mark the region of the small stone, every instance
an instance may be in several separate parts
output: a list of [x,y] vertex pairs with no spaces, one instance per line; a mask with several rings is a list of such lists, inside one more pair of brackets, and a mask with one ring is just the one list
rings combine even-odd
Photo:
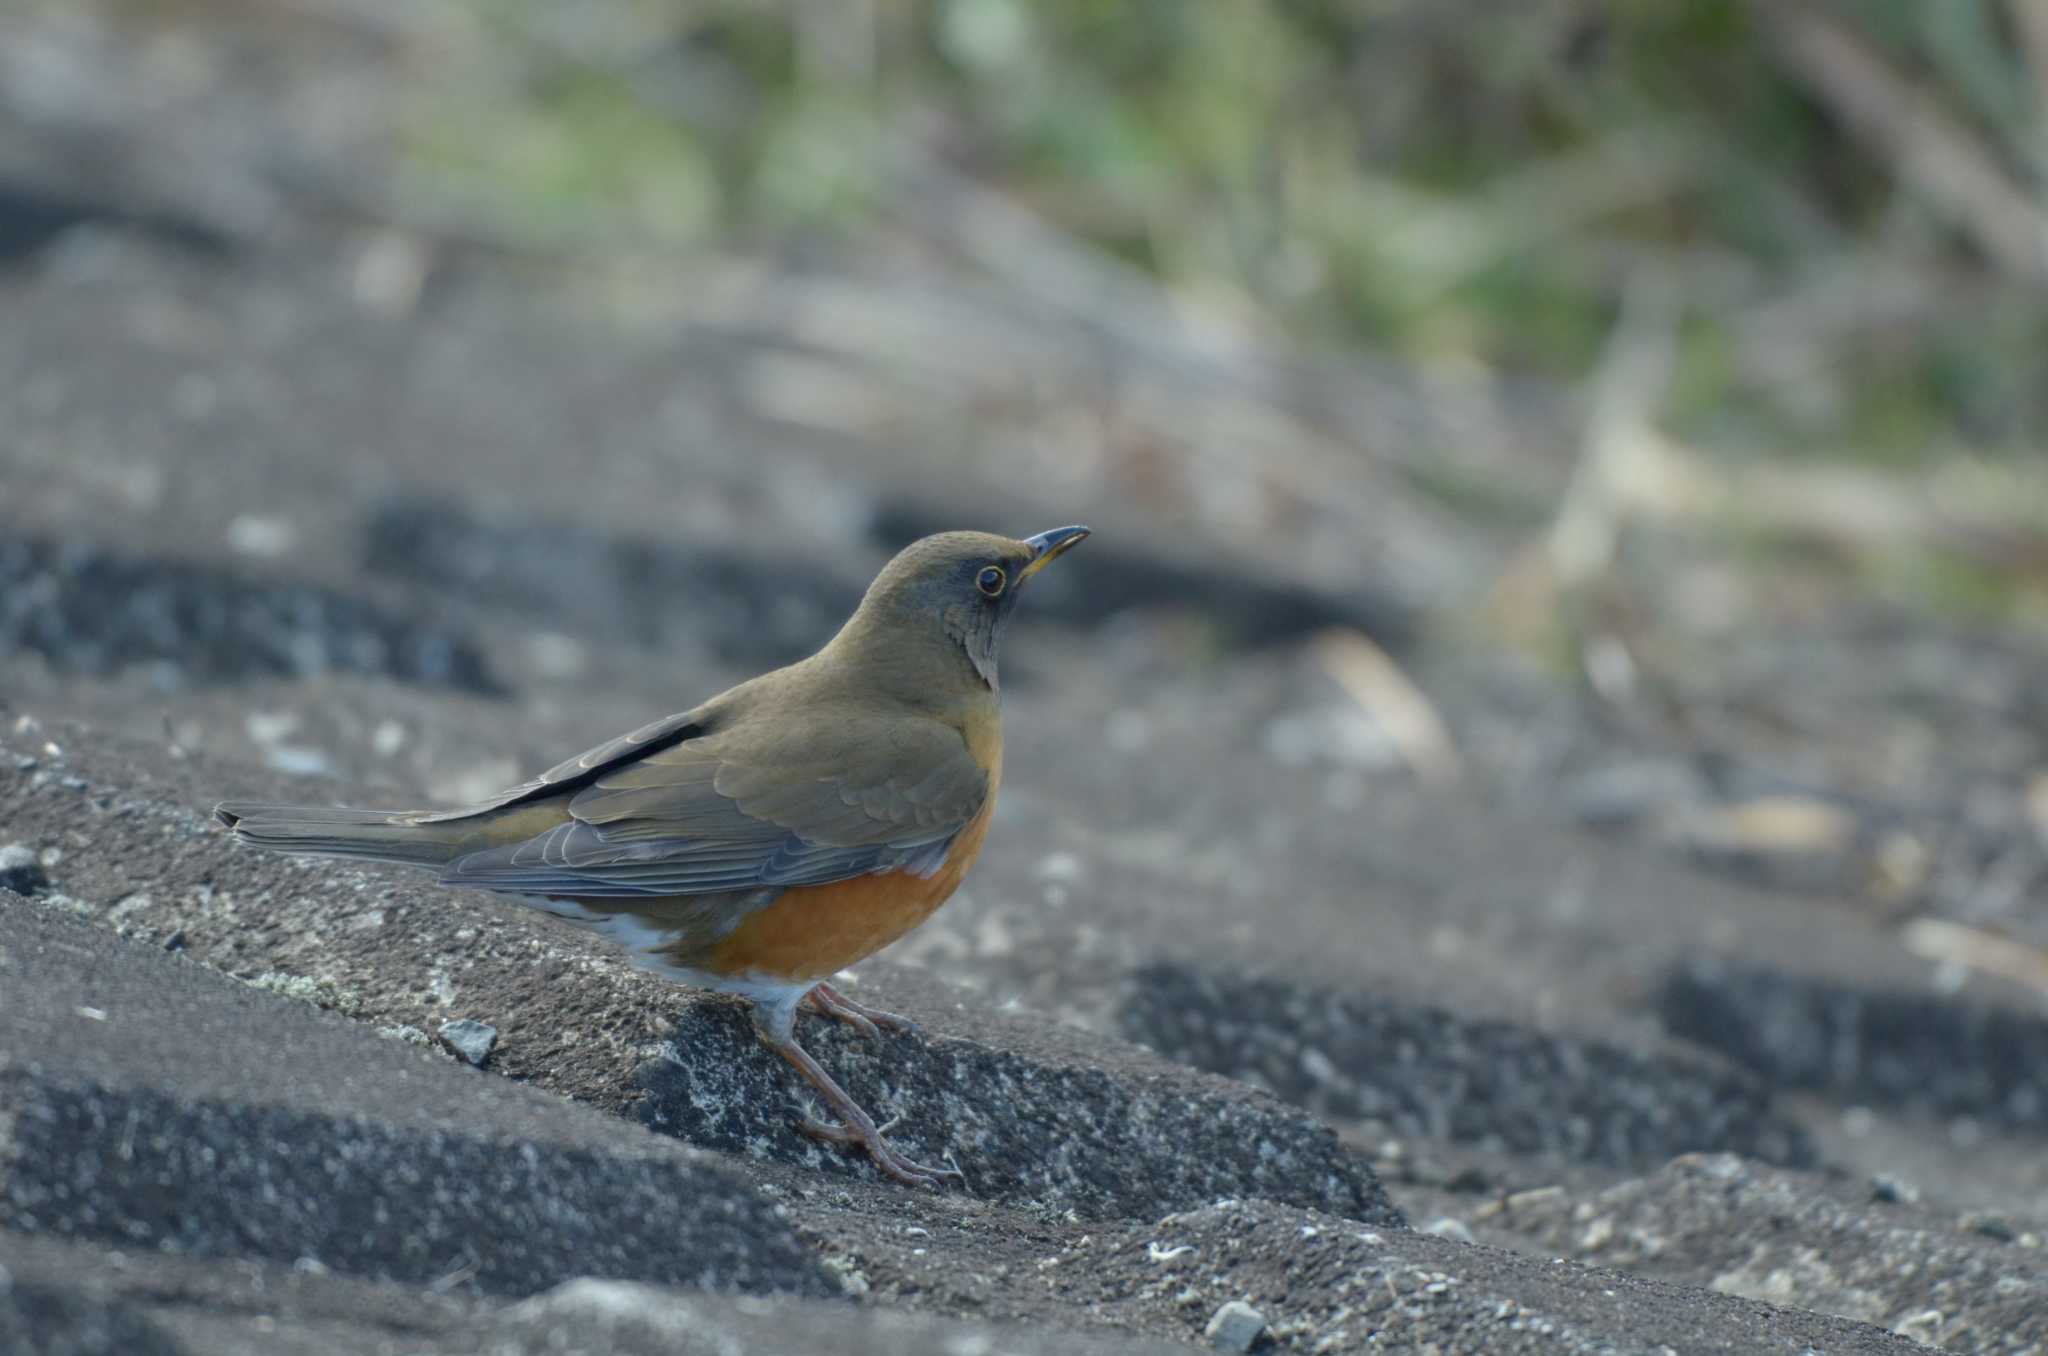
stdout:
[[1946,1322],[1946,1315],[1939,1309],[1928,1309],[1903,1318],[1893,1326],[1893,1331],[1922,1345],[1931,1347],[1937,1345]]
[[586,647],[570,636],[549,632],[542,632],[530,636],[527,643],[528,665],[539,677],[560,681],[569,681],[581,676],[588,668],[589,659]]
[[1340,1075],[1337,1066],[1321,1051],[1311,1045],[1303,1049],[1298,1057],[1301,1071],[1317,1084],[1326,1085],[1336,1082]]
[[263,757],[265,765],[277,771],[294,776],[322,776],[331,774],[334,770],[333,762],[323,750],[307,746],[287,745],[276,745],[266,748]]
[[1632,828],[1696,801],[1701,793],[1697,778],[1681,763],[1657,761],[1636,761],[1603,768],[1580,778],[1564,792],[1567,809],[1579,823],[1591,829],[1613,831]]
[[270,746],[280,743],[298,730],[301,724],[300,717],[290,712],[271,712],[255,711],[247,714],[244,719],[244,727],[251,740],[260,745]]
[[33,850],[22,844],[10,844],[0,848],[0,887],[25,896],[33,896],[47,892],[52,884],[42,866],[38,856]]
[[292,523],[285,519],[247,514],[242,514],[233,519],[226,530],[226,544],[238,554],[265,559],[277,558],[289,552],[297,540],[297,533]]
[[860,1270],[854,1257],[845,1253],[826,1257],[823,1264],[827,1272],[833,1275],[846,1295],[853,1298],[865,1297],[870,1291],[870,1284],[864,1272]]
[[464,1018],[441,1023],[438,1034],[463,1060],[474,1066],[482,1066],[494,1048],[499,1034],[494,1027],[471,1019]]
[[1224,1304],[1216,1310],[1204,1330],[1204,1335],[1213,1350],[1229,1353],[1248,1353],[1265,1336],[1267,1328],[1266,1320],[1258,1310],[1242,1300],[1234,1300]]
[[1423,1226],[1421,1232],[1469,1244],[1475,1241],[1472,1231],[1465,1222],[1454,1217],[1444,1216],[1436,1219]]
[[113,905],[105,915],[109,922],[120,924],[135,913],[145,913],[153,907],[153,897],[146,893],[136,893],[124,897]]
[[2013,1242],[2018,1236],[2018,1231],[2010,1218],[1993,1212],[1977,1211],[1964,1214],[1958,1222],[1963,1229],[2002,1242]]
[[[503,1321],[520,1329],[590,1332],[613,1335],[624,1329],[658,1341],[662,1349],[703,1349],[692,1337],[700,1335],[706,1323],[687,1296],[667,1288],[635,1282],[578,1277],[503,1310]],[[602,1349],[611,1343],[577,1344],[576,1349]],[[653,1349],[635,1341],[632,1349]]]
[[385,719],[379,723],[372,735],[372,747],[374,752],[382,757],[392,757],[402,750],[407,740],[406,727],[394,719]]
[[1038,874],[1041,880],[1072,883],[1078,880],[1084,872],[1079,858],[1070,852],[1056,851],[1045,856],[1038,865]]
[[1917,1204],[1920,1194],[1916,1187],[1900,1179],[1879,1173],[1871,1178],[1871,1192],[1872,1200],[1879,1203],[1898,1204]]

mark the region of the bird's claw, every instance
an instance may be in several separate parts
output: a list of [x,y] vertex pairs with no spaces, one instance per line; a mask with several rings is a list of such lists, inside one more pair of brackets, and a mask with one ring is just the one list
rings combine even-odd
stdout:
[[886,1132],[900,1122],[900,1116],[869,1132],[855,1126],[823,1122],[807,1114],[798,1127],[807,1136],[820,1141],[844,1145],[856,1145],[865,1149],[880,1171],[903,1185],[940,1188],[947,1179],[956,1180],[965,1186],[965,1174],[953,1167],[933,1167],[915,1163],[885,1139]]
[[867,1038],[878,1041],[884,1031],[899,1035],[921,1034],[921,1029],[916,1022],[899,1014],[868,1006],[849,998],[828,984],[820,982],[806,996],[810,1008],[822,1015],[829,1016],[852,1026]]
[[866,1039],[878,1043],[882,1037],[882,1031],[879,1025],[864,1014],[848,1011],[834,1011],[827,1008],[821,1010],[826,1014],[852,1026]]

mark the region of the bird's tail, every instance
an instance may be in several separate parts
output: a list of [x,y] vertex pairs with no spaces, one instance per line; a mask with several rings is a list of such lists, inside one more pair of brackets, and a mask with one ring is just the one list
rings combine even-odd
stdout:
[[289,854],[350,858],[423,866],[441,866],[463,852],[470,833],[457,824],[418,823],[410,813],[225,801],[216,807],[213,814],[241,840]]

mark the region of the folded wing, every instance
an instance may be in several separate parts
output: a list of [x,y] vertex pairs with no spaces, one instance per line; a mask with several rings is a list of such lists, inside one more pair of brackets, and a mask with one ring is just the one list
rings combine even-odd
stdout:
[[878,872],[936,873],[958,834],[980,810],[988,793],[988,775],[975,761],[958,731],[940,722],[898,715],[882,718],[822,709],[767,729],[748,725],[644,742],[646,753],[585,758],[599,765],[583,771],[568,763],[534,785],[548,795],[572,788],[567,820],[523,841],[467,854],[444,868],[446,883],[500,891],[596,900],[724,893],[827,883]]

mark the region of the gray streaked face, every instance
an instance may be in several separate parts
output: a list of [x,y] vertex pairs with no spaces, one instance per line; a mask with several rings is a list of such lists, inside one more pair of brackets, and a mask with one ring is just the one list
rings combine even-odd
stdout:
[[953,533],[916,543],[903,554],[917,553],[892,595],[897,611],[928,620],[949,643],[960,647],[975,670],[992,690],[998,688],[997,657],[1001,636],[1016,601],[1018,581],[1032,554],[1021,541],[977,533]]
[[952,532],[925,538],[905,548],[890,562],[869,590],[859,612],[885,613],[945,646],[959,649],[991,691],[998,688],[997,653],[1002,633],[1024,584],[1035,571],[1087,535],[1087,528],[1063,528],[1024,541],[978,532]]

